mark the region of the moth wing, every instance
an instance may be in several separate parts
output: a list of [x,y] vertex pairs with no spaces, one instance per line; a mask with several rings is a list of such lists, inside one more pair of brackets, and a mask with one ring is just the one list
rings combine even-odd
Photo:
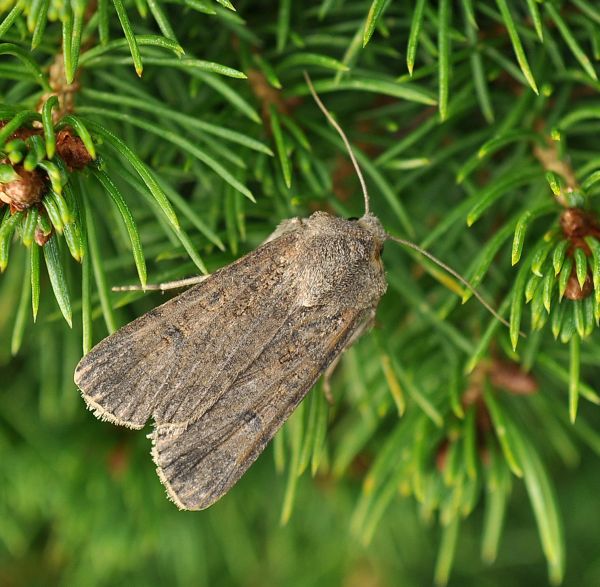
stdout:
[[238,376],[231,386],[205,414],[187,426],[176,429],[168,425],[158,425],[150,436],[153,441],[153,455],[159,476],[172,500],[182,509],[198,510],[210,506],[232,487],[256,459],[325,369],[344,348],[369,312],[352,308],[328,315],[319,307],[300,307],[290,318],[247,370]]
[[269,317],[275,304],[279,309],[280,321],[286,318],[285,297],[293,295],[293,286],[283,284],[286,269],[293,260],[281,251],[293,251],[296,234],[290,233],[264,245],[232,264],[223,268],[202,282],[130,323],[96,345],[80,362],[76,369],[75,380],[87,404],[99,418],[133,428],[142,428],[151,415],[159,423],[169,422],[182,425],[194,418],[208,409],[237,372],[246,368],[264,339],[272,335],[281,325]]

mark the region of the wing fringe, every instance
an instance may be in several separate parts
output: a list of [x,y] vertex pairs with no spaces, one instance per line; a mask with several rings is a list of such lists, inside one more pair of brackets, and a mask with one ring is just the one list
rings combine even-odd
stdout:
[[145,424],[135,424],[130,421],[120,419],[106,409],[101,405],[90,398],[83,389],[79,389],[81,395],[86,405],[87,409],[91,411],[98,420],[109,422],[116,425],[138,430],[144,427]]

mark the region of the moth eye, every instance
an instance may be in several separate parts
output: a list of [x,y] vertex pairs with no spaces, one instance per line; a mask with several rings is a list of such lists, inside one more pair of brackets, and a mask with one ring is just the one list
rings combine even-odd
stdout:
[[356,221],[360,219],[357,217],[351,217],[347,219],[349,220],[347,221]]

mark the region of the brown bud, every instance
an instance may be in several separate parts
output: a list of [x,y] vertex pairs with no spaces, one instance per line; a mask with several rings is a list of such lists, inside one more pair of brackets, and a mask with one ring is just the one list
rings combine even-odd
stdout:
[[593,284],[589,274],[586,275],[586,278],[582,289],[580,286],[574,269],[568,280],[564,295],[567,299],[574,300],[581,300],[591,295],[593,288]]
[[582,210],[578,208],[569,208],[562,212],[560,219],[560,225],[565,236],[569,237],[581,234],[586,224]]
[[0,200],[5,203],[11,205],[11,210],[18,211],[24,210],[41,201],[45,191],[45,183],[42,175],[37,171],[26,171],[20,166],[15,166],[14,170],[21,178],[4,184],[0,184]]
[[76,136],[70,128],[64,128],[57,133],[56,140],[56,150],[67,166],[70,171],[84,169],[92,160],[92,158],[87,150],[80,137]]
[[593,234],[597,234],[599,229],[595,217],[590,213],[586,212],[580,208],[573,207],[563,211],[560,217],[560,225],[564,235],[570,239],[577,237],[581,238]]

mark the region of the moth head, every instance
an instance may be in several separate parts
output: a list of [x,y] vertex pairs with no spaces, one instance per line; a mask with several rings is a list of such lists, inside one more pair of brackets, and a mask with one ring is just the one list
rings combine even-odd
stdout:
[[383,227],[380,221],[376,216],[370,214],[366,214],[358,219],[356,221],[360,226],[370,232],[378,243],[380,243],[381,249],[383,249],[383,245],[387,238],[387,233]]

